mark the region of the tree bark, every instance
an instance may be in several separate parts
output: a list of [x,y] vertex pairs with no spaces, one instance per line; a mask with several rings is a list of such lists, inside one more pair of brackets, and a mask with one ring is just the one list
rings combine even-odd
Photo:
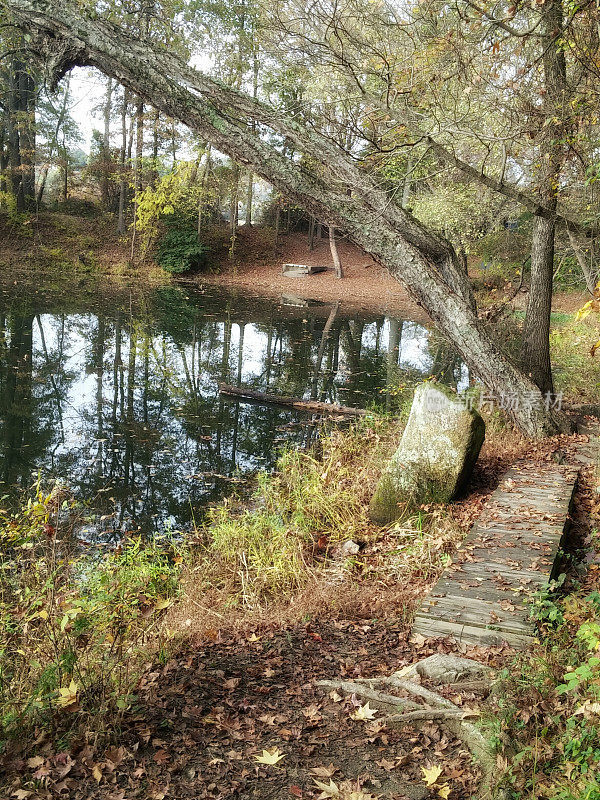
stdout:
[[103,111],[104,125],[102,144],[102,169],[101,198],[104,208],[108,209],[110,205],[110,168],[111,164],[110,149],[110,127],[112,108],[113,79],[109,77],[107,84]]
[[335,235],[335,228],[331,225],[329,225],[329,241],[331,254],[334,266],[335,274],[337,278],[342,279],[344,276],[342,264],[338,253]]
[[[507,411],[522,431],[534,437],[556,432],[561,422],[545,407],[543,396],[530,379],[493,342],[475,312],[472,289],[450,243],[425,228],[395,202],[333,142],[295,119],[184,64],[175,54],[132,38],[110,22],[88,18],[57,0],[10,0],[9,5],[18,23],[37,34],[34,45],[49,72],[52,86],[74,65],[94,66],[120,81],[163,112],[183,122],[237,162],[263,176],[288,197],[295,199],[318,218],[328,219],[405,284],[416,301],[424,307],[442,332],[450,339],[467,364],[496,395],[512,394],[515,399]],[[285,137],[295,149],[310,155],[319,163],[315,171],[285,157],[259,132],[264,126]],[[255,134],[250,127],[252,119],[259,123]]]
[[579,243],[574,233],[569,228],[568,233],[570,244],[585,280],[587,290],[594,295],[598,278],[598,270],[592,267],[593,260],[588,264],[585,251]]
[[118,233],[122,235],[126,232],[125,217],[125,211],[127,190],[126,177],[127,139],[127,112],[129,97],[129,93],[126,88],[124,91],[121,113],[121,142],[120,165],[121,170],[119,196],[118,215]]
[[252,171],[248,171],[248,176],[247,191],[246,206],[245,223],[247,227],[252,227],[252,216],[253,194],[253,190],[254,176]]
[[[48,160],[50,161],[55,151],[58,150],[58,142],[60,131],[64,121],[66,114],[69,97],[70,85],[70,77],[68,77],[64,92],[63,102],[59,112],[54,133],[54,138],[49,147]],[[36,203],[38,207],[41,205],[46,184],[49,169],[47,164],[43,170],[36,196]]]
[[[544,7],[543,31],[541,38],[542,55],[546,93],[544,97],[544,121],[538,137],[539,167],[538,194],[542,203],[553,212],[557,209],[557,198],[564,155],[563,139],[565,133],[562,110],[566,100],[566,66],[564,50],[559,39],[563,21],[562,0],[549,0]],[[548,217],[536,216],[534,221],[531,256],[531,277],[528,303],[523,334],[522,357],[524,369],[543,393],[552,392],[553,388],[549,343],[556,219],[554,215]]]
[[549,341],[554,254],[555,220],[535,216],[534,221],[531,255],[531,280],[523,336],[523,366],[527,374],[544,394],[553,391]]
[[16,54],[12,59],[10,69],[7,103],[8,107],[7,121],[8,125],[7,138],[8,159],[10,171],[11,191],[16,200],[17,211],[22,212],[32,209],[35,204],[35,85],[20,56]]

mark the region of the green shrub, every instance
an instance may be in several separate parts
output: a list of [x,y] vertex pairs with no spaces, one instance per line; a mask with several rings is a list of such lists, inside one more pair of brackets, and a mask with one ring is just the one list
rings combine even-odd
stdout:
[[532,613],[541,629],[541,642],[531,651],[520,655],[510,669],[500,675],[501,682],[494,688],[498,706],[495,722],[499,741],[509,744],[508,770],[504,777],[512,792],[511,797],[532,800],[543,797],[553,800],[600,800],[600,657],[600,595],[596,592],[562,596],[546,592],[533,597]]
[[205,262],[206,247],[199,242],[195,231],[170,228],[165,234],[159,246],[157,254],[157,262],[163,269],[171,273],[180,273],[203,266]]
[[5,737],[30,725],[43,723],[63,712],[116,710],[126,708],[149,642],[149,632],[157,628],[157,619],[177,593],[182,556],[170,538],[144,542],[139,538],[128,538],[116,549],[101,556],[94,548],[82,550],[69,529],[57,524],[69,510],[69,504],[56,489],[47,496],[40,491],[18,513],[0,512],[0,729]]

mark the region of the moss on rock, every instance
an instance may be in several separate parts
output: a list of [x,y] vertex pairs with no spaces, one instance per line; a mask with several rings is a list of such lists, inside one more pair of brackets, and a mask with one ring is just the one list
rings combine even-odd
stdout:
[[453,391],[443,385],[426,382],[416,389],[410,415],[400,445],[384,470],[370,504],[370,516],[376,523],[385,524],[398,518],[405,507],[427,503],[443,503],[452,500],[469,479],[485,437],[485,423],[479,414],[462,402]]

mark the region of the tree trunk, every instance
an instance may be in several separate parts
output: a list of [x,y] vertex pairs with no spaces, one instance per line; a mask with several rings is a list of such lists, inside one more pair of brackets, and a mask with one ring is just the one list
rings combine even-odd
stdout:
[[[54,152],[58,150],[58,144],[59,136],[66,114],[69,97],[70,85],[70,76],[69,74],[64,91],[64,95],[57,121],[54,133],[54,138],[49,147],[48,160],[52,158]],[[41,206],[49,169],[47,164],[43,170],[37,193],[36,201],[37,207]]]
[[279,245],[280,224],[281,209],[280,204],[280,199],[278,198],[277,200],[275,216],[274,244],[274,254],[277,258]]
[[206,151],[206,159],[200,183],[200,187],[198,204],[197,225],[197,232],[198,240],[201,241],[201,237],[203,218],[204,198],[210,174],[211,166],[211,156],[212,146],[208,143]]
[[[11,0],[10,7],[20,25],[36,32],[35,46],[46,61],[54,84],[72,64],[93,66],[116,78],[165,113],[197,131],[221,151],[271,182],[276,190],[301,203],[307,211],[348,233],[353,240],[407,286],[414,299],[427,310],[431,318],[451,341],[469,367],[496,396],[510,394],[513,399],[506,410],[522,431],[534,437],[556,432],[561,423],[545,406],[542,394],[491,339],[475,312],[472,290],[450,243],[428,230],[398,204],[331,140],[276,109],[185,65],[173,52],[154,48],[150,42],[132,39],[113,24],[85,17],[72,6],[53,0]],[[265,127],[288,139],[294,148],[319,162],[317,172],[288,159],[260,133]],[[256,134],[250,128],[251,119],[259,123]],[[347,187],[352,186],[352,197],[347,195]]]
[[335,274],[337,278],[342,279],[344,276],[342,264],[338,253],[335,235],[335,228],[331,225],[329,225],[329,242],[331,254],[334,266]]
[[232,163],[231,185],[230,208],[230,224],[231,244],[229,252],[230,258],[233,259],[234,255],[237,236],[238,222],[239,183],[240,177],[240,169],[237,163]]
[[575,234],[568,228],[568,234],[570,243],[585,280],[587,290],[594,295],[598,278],[598,270],[592,267],[593,259],[593,255],[589,264],[584,250],[577,240]]
[[9,77],[7,102],[8,108],[7,118],[8,126],[7,142],[12,194],[15,198],[17,211],[23,212],[35,206],[35,87],[33,79],[26,70],[25,66],[19,56],[15,56],[12,60]]
[[21,177],[24,208],[31,211],[35,205],[35,163],[36,149],[35,128],[35,85],[32,75],[23,67],[19,74],[19,90],[21,115],[19,123],[20,129],[20,143],[22,179]]
[[413,160],[412,151],[408,158],[404,181],[402,199],[402,208],[407,209],[409,204],[412,182]]
[[144,104],[142,99],[138,98],[136,105],[135,119],[136,127],[136,140],[135,163],[135,189],[136,193],[141,192],[143,188],[143,158],[144,136]]
[[309,251],[313,251],[314,249],[315,221],[314,216],[310,215],[309,222],[308,237]]
[[113,79],[109,77],[107,84],[103,111],[104,125],[102,144],[102,169],[101,198],[104,208],[108,209],[110,205],[110,168],[111,164],[110,149],[110,127],[112,107]]
[[531,257],[531,281],[523,337],[523,367],[528,375],[544,394],[553,391],[549,343],[550,317],[552,298],[552,284],[554,255],[555,221],[535,216],[534,221]]
[[[550,120],[552,124],[543,124],[538,139],[539,161],[538,193],[541,203],[554,212],[557,207],[557,196],[564,154],[562,141],[565,134],[562,111],[566,98],[566,67],[564,50],[559,40],[563,19],[562,0],[548,0],[545,6],[541,43],[546,93],[544,97],[544,123]],[[534,221],[531,256],[531,277],[528,303],[524,327],[522,351],[523,368],[543,393],[553,392],[553,384],[549,346],[549,337],[554,265],[554,249],[556,221],[555,217],[536,216]]]
[[152,142],[152,163],[150,180],[152,187],[155,187],[158,179],[158,162],[159,140],[159,128],[160,112],[155,109],[153,116],[153,124],[152,129],[153,133]]
[[246,208],[245,223],[247,227],[252,227],[252,216],[253,194],[253,187],[254,175],[252,171],[248,171],[248,178],[247,191]]
[[119,195],[118,220],[118,231],[121,235],[125,234],[126,229],[125,220],[126,192],[127,194],[126,171],[127,143],[127,112],[129,97],[129,93],[126,88],[124,91],[121,113],[121,135],[122,139],[121,144],[120,163],[121,173]]
[[132,263],[134,262],[137,233],[137,213],[139,194],[143,189],[143,162],[144,130],[144,104],[142,98],[138,98],[136,105],[135,117],[136,129],[136,144],[135,157],[134,180],[134,192],[133,224],[130,255],[130,259]]

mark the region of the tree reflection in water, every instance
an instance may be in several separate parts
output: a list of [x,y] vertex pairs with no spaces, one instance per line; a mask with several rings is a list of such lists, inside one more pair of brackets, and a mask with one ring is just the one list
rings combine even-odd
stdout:
[[201,508],[231,490],[231,477],[272,466],[283,442],[305,447],[316,433],[309,416],[281,408],[252,405],[226,400],[218,394],[218,380],[270,392],[394,411],[394,396],[386,388],[411,384],[430,374],[456,387],[469,383],[466,368],[444,342],[420,324],[376,315],[351,313],[337,304],[281,305],[272,300],[250,299],[216,290],[202,291],[170,287],[159,289],[134,304],[106,302],[103,308],[44,305],[43,292],[31,304],[5,298],[0,313],[0,395],[1,477],[6,491],[32,486],[39,470],[44,480],[57,479],[68,484],[78,498],[88,500],[99,521],[88,527],[88,535],[109,538],[124,531],[188,527]]

